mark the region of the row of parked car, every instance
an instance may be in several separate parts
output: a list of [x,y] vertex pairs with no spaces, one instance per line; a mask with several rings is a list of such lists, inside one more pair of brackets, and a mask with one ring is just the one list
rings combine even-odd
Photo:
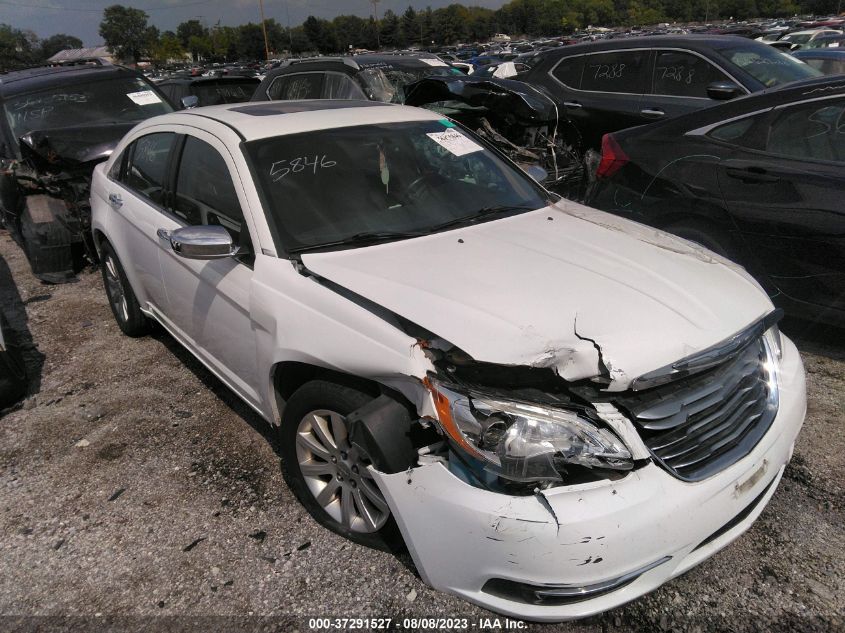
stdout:
[[[836,168],[842,86],[761,43],[735,38],[662,38],[570,46],[542,54],[526,81],[466,77],[434,57],[397,55],[326,58],[288,63],[268,73],[247,102],[225,103],[176,111],[160,88],[119,67],[35,70],[5,78],[0,86],[8,126],[2,204],[9,226],[22,235],[35,272],[45,278],[74,246],[98,260],[113,317],[127,336],[143,336],[155,320],[266,421],[276,436],[286,482],[317,522],[353,541],[375,547],[406,546],[426,583],[503,614],[540,621],[582,617],[634,600],[706,559],[748,529],[774,494],[805,416],[806,391],[800,355],[777,326],[782,314],[752,274],[729,259],[735,241],[762,258],[794,239],[818,245],[807,224],[818,221],[838,240],[840,216],[798,203],[805,191],[835,198],[822,179],[789,177],[789,159]],[[594,143],[602,150],[588,199],[614,211],[615,216],[559,196],[584,163],[578,151]],[[653,123],[624,132],[612,113],[630,108]],[[683,239],[618,216],[677,230],[676,218],[697,218]],[[811,275],[835,258],[808,258]],[[771,275],[771,280],[802,283],[793,273]],[[73,226],[76,243],[55,227]],[[674,97],[690,114],[673,115]],[[715,230],[733,240],[708,242]]]

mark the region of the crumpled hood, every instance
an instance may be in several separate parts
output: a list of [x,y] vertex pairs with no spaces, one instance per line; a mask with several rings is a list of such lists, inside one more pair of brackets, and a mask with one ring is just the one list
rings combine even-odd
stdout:
[[476,360],[499,364],[551,367],[569,381],[610,373],[612,390],[627,389],[632,379],[707,348],[735,334],[774,309],[769,299],[741,268],[687,242],[651,228],[564,200],[552,207],[429,236],[356,249],[303,255],[306,268],[412,321],[462,349]]
[[86,166],[90,169],[93,163],[100,162],[107,159],[124,135],[138,123],[138,121],[122,123],[107,123],[46,129],[31,131],[21,137],[20,142],[24,157],[29,152],[39,164],[38,167],[51,171],[76,168]]

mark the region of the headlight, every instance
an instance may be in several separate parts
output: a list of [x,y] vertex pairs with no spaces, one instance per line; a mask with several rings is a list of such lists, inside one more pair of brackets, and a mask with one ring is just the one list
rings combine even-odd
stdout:
[[561,481],[567,465],[619,470],[630,470],[633,466],[632,456],[620,439],[609,429],[601,428],[576,412],[535,404],[506,400],[480,392],[470,391],[463,393],[437,383],[427,382],[432,393],[441,425],[456,445],[473,457],[483,461],[487,468],[507,479],[519,482]]

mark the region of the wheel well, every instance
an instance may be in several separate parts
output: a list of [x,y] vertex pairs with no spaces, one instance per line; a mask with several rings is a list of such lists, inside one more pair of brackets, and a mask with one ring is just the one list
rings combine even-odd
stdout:
[[96,248],[99,256],[103,244],[109,241],[108,240],[103,232],[97,229],[93,231],[94,244]]
[[376,398],[386,390],[377,382],[323,367],[301,362],[291,361],[285,361],[273,366],[272,379],[279,411],[283,408],[284,402],[288,400],[294,392],[306,383],[315,380],[325,380],[359,390]]

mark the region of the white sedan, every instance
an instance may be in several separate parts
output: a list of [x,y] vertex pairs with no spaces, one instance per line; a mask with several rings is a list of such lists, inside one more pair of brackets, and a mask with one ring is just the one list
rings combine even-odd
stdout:
[[405,542],[424,581],[500,613],[548,622],[586,616],[634,599],[701,562],[747,530],[774,493],[802,424],[806,406],[804,374],[797,349],[777,328],[779,313],[745,270],[679,238],[557,198],[481,139],[440,115],[411,107],[354,101],[295,101],[214,106],[152,118],[133,129],[94,174],[91,196],[94,237],[101,256],[105,288],[119,327],[129,336],[143,335],[150,319],[158,322],[277,430],[287,484],[319,523],[357,542],[373,546]]

